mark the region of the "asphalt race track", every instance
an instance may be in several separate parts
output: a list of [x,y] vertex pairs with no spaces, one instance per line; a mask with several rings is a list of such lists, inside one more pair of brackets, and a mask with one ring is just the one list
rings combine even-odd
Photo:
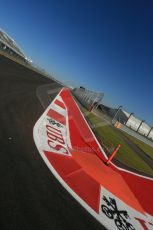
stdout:
[[37,120],[56,95],[61,86],[53,81],[6,58],[0,55],[0,229],[5,230],[46,230],[50,229],[61,230],[65,230],[74,229],[78,230],[93,229],[91,230],[105,229],[73,199],[54,177],[47,167],[36,149],[33,139],[33,127]]

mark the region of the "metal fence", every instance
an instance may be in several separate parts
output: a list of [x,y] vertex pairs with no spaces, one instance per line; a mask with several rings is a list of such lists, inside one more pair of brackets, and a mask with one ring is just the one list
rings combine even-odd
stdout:
[[96,92],[89,90],[88,90],[83,87],[79,87],[81,88],[77,88],[73,89],[73,93],[80,102],[82,104],[88,109],[92,109],[93,107],[97,107],[102,100],[104,96],[104,94],[100,92]]
[[103,118],[103,120],[110,125],[114,125],[117,128],[125,132],[131,136],[132,136],[146,144],[152,147],[153,147],[153,142],[150,137],[150,139],[148,139],[148,137],[143,135],[143,134],[138,132],[135,130],[134,130],[121,122],[120,119],[114,119],[113,118],[114,122],[112,122],[112,117],[107,114],[108,113],[103,113],[102,110],[98,109],[95,109],[93,110],[96,115],[102,118]]

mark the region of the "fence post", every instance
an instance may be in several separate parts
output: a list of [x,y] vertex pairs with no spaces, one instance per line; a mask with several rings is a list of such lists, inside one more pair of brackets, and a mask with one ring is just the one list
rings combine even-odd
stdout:
[[119,143],[117,146],[113,151],[106,162],[106,165],[110,165],[109,164],[116,154],[121,146]]

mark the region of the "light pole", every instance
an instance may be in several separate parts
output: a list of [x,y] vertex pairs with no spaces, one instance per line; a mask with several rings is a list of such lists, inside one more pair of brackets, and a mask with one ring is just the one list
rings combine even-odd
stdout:
[[128,118],[125,125],[127,125],[128,122],[132,116],[133,115],[135,114],[133,113],[131,113]]
[[112,120],[112,124],[114,124],[114,121],[119,112],[123,107],[124,106],[119,106],[116,113],[115,114]]
[[147,135],[148,138],[150,134],[153,129],[153,127],[151,127]]
[[141,126],[141,125],[146,121],[142,120],[137,130],[135,131],[138,132]]

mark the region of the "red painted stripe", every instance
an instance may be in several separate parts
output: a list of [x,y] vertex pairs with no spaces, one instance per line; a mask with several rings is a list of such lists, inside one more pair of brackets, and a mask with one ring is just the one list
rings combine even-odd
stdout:
[[74,172],[74,173],[69,176],[64,179],[74,192],[82,198],[92,209],[98,213],[99,213],[100,194],[100,184],[91,177],[86,173],[82,170]]
[[63,103],[57,99],[56,99],[54,103],[64,109],[65,109],[65,107]]
[[97,156],[97,155],[85,152],[76,152],[72,150],[71,153],[74,159],[78,164],[82,167],[83,171],[87,172],[90,177],[94,178],[97,182],[103,186],[109,191],[110,191],[116,196],[135,209],[140,212],[143,213],[144,211],[141,206],[137,201],[135,197],[119,173],[114,171],[114,170],[104,164]]
[[142,206],[146,212],[152,215],[153,215],[153,181],[145,179],[145,178],[138,177],[134,175],[124,172],[119,172],[123,175],[122,176],[126,182],[128,186],[129,186],[133,193],[137,198]]
[[75,151],[79,151],[93,153],[93,151],[90,146],[87,141],[84,141],[86,140],[82,137],[81,132],[79,132],[78,128],[78,124],[75,123],[74,119],[69,119],[69,128],[71,140],[71,142],[73,149],[77,150]]
[[[84,139],[84,143],[86,142],[90,148],[91,148],[93,153],[97,155],[101,160],[105,160],[98,145],[95,140],[90,130],[84,120],[78,108],[77,107],[75,102],[69,90],[68,89],[64,89],[61,93],[60,97],[61,96],[68,110],[68,117],[73,119],[73,124],[75,124],[77,128],[77,132],[80,139],[81,137],[83,141]],[[76,138],[76,128],[70,125],[69,130],[70,128],[70,133],[72,145],[72,147],[76,147],[74,146],[73,145],[73,139],[76,139],[76,141],[78,137]],[[70,120],[69,118],[69,122],[70,124]],[[78,144],[79,145],[80,145],[79,141]],[[75,140],[74,141],[75,143]]]
[[69,156],[61,155],[63,154],[58,154],[46,151],[44,151],[44,152],[50,163],[62,178],[64,178],[68,175],[70,174],[70,175],[74,172],[80,170],[81,168],[73,158]]
[[71,157],[65,156],[60,154],[56,154],[51,152],[46,151],[44,152],[50,163],[61,177],[77,195],[79,195],[81,199],[82,199],[92,208],[98,213],[99,211],[100,190],[100,184],[94,180],[94,179],[84,172],[81,166]]
[[59,122],[63,124],[64,126],[66,123],[66,121],[64,116],[51,109],[50,109],[47,114],[49,116]]

